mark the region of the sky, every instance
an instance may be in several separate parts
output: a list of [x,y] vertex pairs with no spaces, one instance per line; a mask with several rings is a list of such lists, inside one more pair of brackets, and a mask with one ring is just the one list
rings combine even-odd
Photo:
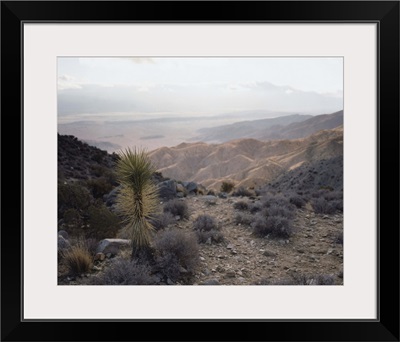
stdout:
[[203,115],[208,116],[226,113],[252,110],[257,111],[297,112],[303,114],[324,114],[343,109],[343,58],[256,58],[252,57],[244,58],[226,57],[188,58],[181,57],[167,58],[108,58],[98,57],[94,58],[58,57],[58,109],[59,121],[63,122],[86,119],[101,118],[110,119],[117,118],[142,119],[146,117]]

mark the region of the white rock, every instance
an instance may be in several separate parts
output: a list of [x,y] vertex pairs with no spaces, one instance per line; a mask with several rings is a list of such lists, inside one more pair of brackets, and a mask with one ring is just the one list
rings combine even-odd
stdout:
[[96,253],[100,253],[107,254],[111,253],[112,254],[117,254],[121,247],[125,247],[130,246],[131,242],[130,240],[124,239],[104,239],[99,242],[99,243],[97,247]]

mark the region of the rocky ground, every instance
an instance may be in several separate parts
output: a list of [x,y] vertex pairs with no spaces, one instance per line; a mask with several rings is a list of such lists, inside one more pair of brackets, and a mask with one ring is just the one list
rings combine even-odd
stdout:
[[[221,225],[224,238],[224,242],[217,245],[202,244],[200,249],[201,269],[196,275],[196,283],[200,283],[214,279],[223,285],[250,285],[265,279],[270,281],[286,278],[290,278],[292,274],[313,275],[334,275],[335,284],[343,284],[343,249],[341,244],[336,243],[336,239],[343,231],[343,215],[316,215],[310,208],[298,209],[296,217],[294,221],[296,232],[292,237],[286,240],[280,240],[254,237],[249,226],[237,225],[234,221],[236,211],[233,207],[233,203],[240,200],[250,200],[246,198],[238,198],[218,199],[216,204],[207,204],[200,196],[186,199],[195,216],[201,213],[205,213],[216,218]],[[183,229],[191,230],[191,220],[178,224]]]
[[[253,235],[251,227],[234,223],[234,218],[238,210],[233,208],[233,204],[238,201],[254,202],[259,200],[245,197],[214,198],[211,202],[208,196],[192,196],[184,199],[188,204],[191,214],[189,220],[179,220],[175,226],[186,231],[193,231],[193,220],[200,214],[207,214],[215,218],[220,225],[225,240],[218,244],[200,244],[200,266],[194,277],[193,284],[228,285],[242,285],[265,284],[283,281],[298,276],[306,276],[311,285],[317,275],[330,276],[335,285],[343,285],[343,245],[338,241],[343,235],[343,214],[325,215],[315,214],[310,205],[296,211],[296,216],[294,220],[295,233],[288,239],[284,240],[280,239],[260,238]],[[59,267],[59,284],[81,284],[80,278],[75,279],[67,278],[64,269]],[[96,262],[92,273],[88,277],[92,276],[99,272],[109,265],[110,261],[107,257],[104,261]],[[119,257],[129,257],[129,250],[121,251]]]

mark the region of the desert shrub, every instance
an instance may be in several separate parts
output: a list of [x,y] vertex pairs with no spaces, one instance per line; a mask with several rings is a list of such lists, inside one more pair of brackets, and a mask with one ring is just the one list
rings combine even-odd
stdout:
[[103,195],[107,194],[113,189],[113,185],[107,181],[104,177],[102,177],[95,179],[91,179],[87,181],[88,188],[89,188],[94,198],[101,198],[104,196]]
[[236,213],[234,220],[236,224],[246,225],[250,225],[254,220],[254,216],[246,212]]
[[213,229],[209,231],[196,231],[196,233],[198,240],[199,243],[208,243],[206,242],[215,243],[220,243],[224,241],[224,237],[223,233],[219,230],[215,229]]
[[93,285],[151,285],[155,284],[154,279],[151,275],[151,269],[149,265],[139,263],[135,260],[129,260],[118,258],[113,260],[108,268],[106,268],[104,272],[95,277],[91,277],[90,284]]
[[262,209],[262,205],[259,203],[253,203],[255,204],[250,204],[248,210],[250,213],[254,214],[261,211]]
[[235,209],[244,211],[249,209],[249,206],[247,202],[243,201],[239,201],[235,203],[234,204],[233,206],[234,208]]
[[272,206],[276,206],[283,207],[291,211],[295,211],[295,207],[294,205],[290,203],[289,199],[284,196],[281,194],[277,194],[275,195],[269,192],[270,193],[267,193],[263,196],[261,201],[264,208],[268,208]]
[[58,182],[58,210],[59,216],[63,216],[65,210],[72,208],[79,211],[87,209],[91,203],[92,198],[91,197],[89,190],[79,183],[68,183]]
[[72,208],[68,208],[70,209],[65,210],[63,217],[64,223],[66,223],[68,225],[79,226],[82,221],[82,217],[77,209]]
[[234,189],[234,185],[233,183],[228,181],[224,181],[221,185],[220,190],[222,192],[229,193]]
[[186,202],[178,199],[174,199],[166,202],[163,209],[164,213],[170,212],[173,216],[179,216],[184,219],[188,219],[189,217],[189,210],[188,206]]
[[87,229],[86,236],[93,237],[98,239],[111,238],[115,237],[117,232],[120,228],[120,220],[117,215],[112,212],[103,204],[99,204],[90,206],[88,210],[88,220],[89,228]]
[[269,216],[265,217],[265,216],[258,215],[256,219],[252,224],[254,234],[260,237],[264,237],[268,235],[272,237],[284,238],[288,238],[292,235],[293,231],[292,225],[290,220],[284,217],[278,216]]
[[61,252],[61,256],[63,261],[67,267],[70,273],[74,275],[79,275],[85,273],[89,271],[92,264],[92,257],[86,247],[82,243],[78,243],[78,244],[71,246],[71,248],[66,249]]
[[191,276],[197,267],[199,262],[199,248],[196,237],[192,234],[176,229],[158,231],[154,239],[154,243],[156,267],[159,269],[160,273],[174,281]]
[[313,208],[316,213],[325,214],[333,214],[338,211],[341,212],[343,211],[343,192],[337,191],[333,191],[325,189],[321,189],[312,193],[312,198],[311,203]]
[[204,214],[198,216],[193,223],[193,229],[196,230],[201,231],[201,230],[205,231],[209,231],[213,229],[218,229],[217,224],[214,218],[208,215]]
[[275,204],[274,204],[267,208],[266,208],[263,210],[264,216],[277,216],[284,217],[290,219],[294,218],[294,212],[290,210],[287,209],[287,207],[285,207]]
[[203,214],[205,215],[199,215],[193,223],[193,228],[198,238],[199,243],[204,243],[208,241],[218,243],[223,241],[223,235],[218,225],[213,217]]
[[330,191],[324,194],[324,198],[328,201],[332,201],[336,200],[339,201],[343,199],[343,193],[338,191]]
[[92,160],[97,162],[100,163],[103,161],[104,157],[108,156],[106,151],[99,150],[95,150],[97,151],[94,151],[91,157]]
[[93,175],[97,177],[101,177],[105,175],[108,171],[109,170],[105,167],[101,165],[95,164],[91,164],[90,167]]
[[335,202],[328,202],[325,198],[316,198],[311,201],[311,204],[313,208],[315,213],[322,214],[333,214],[337,211]]
[[294,205],[298,208],[303,208],[306,203],[305,199],[299,195],[295,194],[294,194],[289,197],[289,202]]
[[245,197],[245,196],[249,197],[253,195],[253,193],[252,192],[248,190],[243,187],[240,187],[232,193],[232,196],[241,197]]
[[169,212],[164,212],[154,216],[151,220],[151,223],[153,226],[157,231],[163,229],[164,229],[170,225],[176,223],[176,220],[174,216]]

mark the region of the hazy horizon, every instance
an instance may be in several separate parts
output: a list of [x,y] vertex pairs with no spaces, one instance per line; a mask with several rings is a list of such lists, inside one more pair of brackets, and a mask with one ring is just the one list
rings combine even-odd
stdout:
[[151,148],[164,144],[170,145],[188,140],[198,129],[223,125],[245,120],[253,120],[295,114],[315,115],[332,113],[343,109],[343,58],[289,57],[208,57],[204,58],[182,57],[155,58],[141,57],[114,57],[110,58],[96,57],[58,57],[58,122],[60,134],[74,134],[83,140],[101,141],[124,146],[139,143],[143,143]]

